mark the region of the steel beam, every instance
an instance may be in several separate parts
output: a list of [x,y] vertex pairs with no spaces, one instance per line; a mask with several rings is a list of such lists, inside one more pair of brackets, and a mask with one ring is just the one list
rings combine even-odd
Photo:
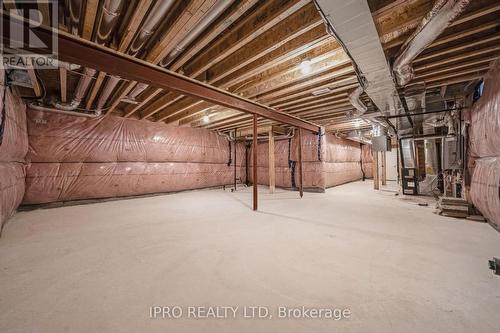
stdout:
[[[320,130],[318,125],[312,123],[276,110],[272,108],[184,76],[147,62],[96,44],[59,30],[55,30],[42,26],[31,25],[30,29],[26,20],[17,16],[12,16],[2,11],[3,18],[2,23],[4,31],[8,31],[10,25],[24,31],[26,36],[30,32],[35,34],[42,42],[49,44],[53,36],[57,33],[58,43],[58,55],[60,60],[85,66],[130,80],[145,83],[152,86],[194,97],[233,109],[256,115],[282,123],[304,129],[316,133]],[[10,36],[3,35],[4,42],[10,42]]]

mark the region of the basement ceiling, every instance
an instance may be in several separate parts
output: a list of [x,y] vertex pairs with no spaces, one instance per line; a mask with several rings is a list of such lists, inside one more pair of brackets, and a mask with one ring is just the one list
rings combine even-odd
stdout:
[[[308,0],[238,0],[234,1],[196,0],[185,1],[165,0],[160,1],[72,0],[59,2],[59,29],[166,68],[324,126],[328,131],[341,132],[370,127],[368,122],[349,119],[345,114],[353,109],[347,96],[359,86],[351,61],[338,42],[326,32],[325,26],[313,2]],[[448,91],[459,92],[467,85],[481,78],[500,51],[498,22],[500,17],[500,4],[494,0],[478,0],[470,3],[466,9],[414,62],[416,76],[410,84],[425,85],[426,92],[433,95],[447,87],[453,87]],[[248,128],[252,123],[252,116],[191,97],[110,77],[105,72],[96,72],[79,106],[79,110],[92,110],[101,107],[103,113],[132,118],[225,131]],[[432,7],[433,0],[381,1],[369,0],[368,4],[388,63],[392,63],[401,46]],[[70,103],[84,70],[85,69],[38,70],[37,75],[41,85],[45,104]],[[24,96],[34,96],[34,90],[18,86],[19,93]],[[259,119],[259,126],[280,125],[268,119]],[[15,8],[15,2],[3,1],[5,9]],[[114,13],[112,21],[102,14]],[[365,102],[370,105],[369,97],[362,95]],[[44,5],[41,1],[39,5],[42,12]]]

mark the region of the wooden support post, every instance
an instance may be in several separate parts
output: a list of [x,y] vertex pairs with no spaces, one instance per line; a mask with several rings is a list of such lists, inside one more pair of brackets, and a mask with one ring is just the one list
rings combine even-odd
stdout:
[[237,187],[237,154],[236,149],[237,151],[237,143],[236,139],[237,135],[237,130],[235,127],[234,132],[234,142],[233,140],[234,146],[234,185],[234,191],[236,191]]
[[372,162],[373,168],[373,174],[374,190],[379,190],[379,174],[378,157],[378,153],[377,151],[373,151],[373,164]]
[[61,101],[62,103],[66,103],[67,101],[67,69],[63,67],[60,67],[59,71],[60,79]]
[[386,179],[386,152],[384,151],[382,152],[381,153],[381,181],[382,185],[386,185],[387,184]]
[[274,153],[275,149],[275,145],[273,132],[272,128],[269,132],[269,187],[270,193],[274,193],[275,189],[275,155]]
[[303,196],[303,176],[302,157],[302,130],[300,127],[298,130],[298,142],[299,140],[298,147],[298,153],[299,181],[299,192],[301,199]]
[[257,177],[257,147],[258,143],[257,136],[258,135],[257,130],[257,115],[253,113],[253,145],[252,143],[253,149],[253,209],[255,212],[258,208],[258,193],[257,188],[258,184]]

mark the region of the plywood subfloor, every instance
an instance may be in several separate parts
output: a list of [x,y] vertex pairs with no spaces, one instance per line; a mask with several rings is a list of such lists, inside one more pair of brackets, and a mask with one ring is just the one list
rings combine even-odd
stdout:
[[[375,193],[370,182],[358,182],[330,189],[326,194],[306,193],[301,201],[296,193],[281,191],[273,195],[261,188],[260,213],[250,211],[251,190],[246,189],[236,193],[210,190],[18,213],[8,224],[0,241],[0,332],[339,332],[494,332],[500,327],[500,276],[494,276],[487,266],[487,259],[500,255],[500,234],[487,224],[436,216],[432,207],[419,207],[415,202],[401,199],[390,192]],[[349,308],[352,314],[350,319],[341,321],[310,319],[206,319],[149,319],[150,306],[267,306],[273,313],[278,306]]]

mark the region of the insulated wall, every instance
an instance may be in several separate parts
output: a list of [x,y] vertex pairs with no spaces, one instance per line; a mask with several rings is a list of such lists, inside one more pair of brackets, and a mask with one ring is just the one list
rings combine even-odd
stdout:
[[[326,188],[362,179],[361,162],[361,150],[359,144],[349,140],[341,139],[329,134],[319,136],[309,132],[303,131],[302,141],[303,187],[308,190],[324,191]],[[276,187],[293,188],[298,186],[298,136],[296,132],[292,139],[275,140],[275,153]],[[259,142],[258,149],[258,184],[269,185],[269,141]],[[252,175],[251,168],[252,162],[250,158],[250,180]]]
[[470,166],[474,167],[472,177],[470,194],[473,203],[490,221],[498,227],[500,227],[500,61],[498,60],[492,64],[492,67],[485,77],[483,95],[473,106],[471,110],[471,123],[469,141]]
[[[29,147],[27,159],[30,163],[27,171],[26,192],[23,204],[33,204],[84,199],[116,197],[204,188],[231,184],[234,180],[234,143],[230,145],[228,139],[208,130],[176,126],[111,116],[96,118],[86,118],[40,111],[28,110],[28,123]],[[244,147],[240,143],[237,150],[237,164],[236,177],[240,178],[245,156]]]
[[[0,91],[0,232],[7,219],[11,217],[15,212],[23,197],[25,189],[25,165],[24,160],[28,147],[28,142],[26,128],[26,111],[25,106],[21,100],[13,95],[10,90],[2,85]],[[1,81],[3,84],[3,76]]]
[[364,144],[361,147],[361,153],[362,169],[366,178],[373,178],[373,160],[372,145]]

